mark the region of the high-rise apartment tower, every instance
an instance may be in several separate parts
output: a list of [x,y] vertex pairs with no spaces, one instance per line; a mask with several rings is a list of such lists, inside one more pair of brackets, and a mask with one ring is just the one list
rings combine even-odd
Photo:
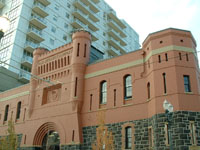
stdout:
[[72,32],[77,29],[81,29],[88,30],[92,35],[92,46],[99,50],[104,54],[104,58],[107,58],[119,55],[134,50],[139,49],[139,39],[138,35],[125,21],[118,18],[115,11],[103,0],[0,0],[0,16],[6,15],[11,21],[9,29],[1,40],[0,47],[0,77],[0,91],[4,91],[14,86],[18,86],[29,81],[31,75],[25,72],[31,72],[32,60],[32,54],[35,48],[40,47],[44,47],[50,50],[70,42]]

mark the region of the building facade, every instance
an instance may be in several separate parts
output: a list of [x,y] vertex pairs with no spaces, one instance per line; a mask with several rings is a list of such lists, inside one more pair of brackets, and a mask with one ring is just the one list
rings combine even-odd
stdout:
[[[70,42],[71,40],[71,34],[73,30],[80,29],[88,30],[92,35],[92,45],[103,52],[105,58],[107,58],[123,54],[131,50],[135,50],[139,48],[139,39],[138,35],[125,21],[118,18],[115,11],[103,0],[27,0],[0,0],[0,15],[7,15],[11,22],[10,28],[6,33],[0,44],[0,60],[2,61],[1,66],[7,69],[7,72],[2,69],[1,80],[2,78],[2,83],[0,87],[6,87],[0,91],[3,91],[15,85],[20,85],[29,81],[30,77],[23,71],[31,72],[33,50],[37,47],[44,47],[50,50]],[[3,74],[9,74],[10,79],[11,78],[17,79],[15,84],[10,83],[5,86],[3,82],[7,76]]]
[[[88,64],[91,44],[91,34],[85,31],[79,31],[72,34],[72,42],[51,51],[42,48],[38,48],[34,51],[33,56],[32,77],[29,84],[4,92],[0,93],[0,135],[4,135],[7,126],[8,120],[13,119],[20,144],[19,146],[22,150],[45,149],[51,143],[54,149],[69,150],[90,150],[96,138],[96,131],[98,124],[96,116],[100,112],[105,112],[105,122],[107,130],[111,131],[113,135],[115,150],[123,150],[128,149],[135,150],[160,149],[165,150],[169,149],[170,141],[169,132],[171,136],[173,149],[180,150],[186,150],[199,149],[200,144],[200,140],[199,136],[200,132],[200,78],[197,55],[196,54],[196,44],[191,33],[188,31],[170,28],[150,34],[143,43],[142,49],[116,57],[100,61],[92,64]],[[174,107],[172,114],[170,128],[163,107],[163,103],[166,98]]]

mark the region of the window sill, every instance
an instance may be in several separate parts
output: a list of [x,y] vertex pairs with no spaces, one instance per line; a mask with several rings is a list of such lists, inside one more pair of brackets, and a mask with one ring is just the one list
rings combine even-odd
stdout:
[[186,94],[193,94],[193,92],[183,92]]
[[99,109],[107,108],[106,107],[106,103],[102,104],[99,105]]

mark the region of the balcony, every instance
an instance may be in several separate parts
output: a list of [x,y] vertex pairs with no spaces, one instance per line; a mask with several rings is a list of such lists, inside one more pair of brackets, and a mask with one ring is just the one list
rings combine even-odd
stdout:
[[35,15],[31,16],[30,23],[34,25],[35,26],[36,26],[41,29],[43,29],[47,27],[46,25],[46,21],[44,20],[45,19],[39,16],[34,14]]
[[93,3],[89,0],[81,0],[85,5],[90,7],[90,8],[94,13],[98,13],[99,11],[99,9],[96,4]]
[[126,24],[125,26],[124,23],[119,19],[118,19],[116,15],[111,11],[112,12],[108,13],[108,16],[117,23],[117,24],[121,29],[125,29],[126,28]]
[[39,3],[36,3],[33,5],[33,9],[32,10],[36,13],[44,18],[44,17],[48,16],[48,14],[46,10],[46,7],[43,5]]
[[22,59],[21,64],[23,64],[23,65],[28,67],[31,68],[33,62],[33,58],[29,56],[24,55]]
[[83,2],[76,0],[73,4],[76,8],[80,9],[84,14],[89,15],[89,17],[92,21],[97,22],[100,20],[95,16],[93,10],[92,12],[90,6],[86,6]]
[[31,78],[31,74],[28,72],[24,70],[25,71],[20,71],[19,78],[19,80],[25,83],[29,82],[29,81]]
[[110,54],[112,56],[118,56],[122,54],[119,52],[119,51],[112,47],[109,47],[108,50],[108,54]]
[[0,9],[4,7],[5,5],[5,0],[0,0]]
[[50,3],[50,1],[48,0],[36,0],[38,1],[45,6],[48,6]]
[[33,27],[32,27],[28,29],[28,31],[27,35],[37,41],[40,42],[44,41],[44,39],[42,35],[42,31],[39,30]]
[[127,37],[125,33],[124,33],[122,29],[120,29],[118,25],[111,19],[107,21],[109,22],[106,24],[108,24],[110,28],[112,28],[121,34],[119,35],[124,38]]
[[121,54],[125,54],[127,52],[121,47],[120,42],[117,41],[111,37],[110,37],[108,41],[108,43],[116,49],[119,49]]
[[99,0],[92,0],[92,3],[93,1],[96,5],[97,4],[101,1]]
[[122,46],[126,46],[127,44],[126,43],[122,38],[119,32],[117,32],[113,29],[109,29],[108,33],[110,37],[111,35],[115,40],[120,41],[120,45]]
[[96,33],[94,32],[90,29],[89,29],[88,25],[87,25],[83,23],[78,19],[73,19],[72,23],[71,24],[74,28],[79,29],[81,28],[86,30],[91,33],[92,37],[92,41],[97,41],[99,39]]
[[39,47],[40,44],[39,43],[35,43],[30,41],[26,41],[24,49],[31,53],[33,53],[34,50],[38,47]]
[[92,31],[96,31],[99,30],[95,25],[95,23],[93,23],[89,20],[89,16],[83,14],[83,12],[77,9],[76,8],[72,14],[75,18],[77,18],[83,23],[87,25],[88,25],[88,26]]

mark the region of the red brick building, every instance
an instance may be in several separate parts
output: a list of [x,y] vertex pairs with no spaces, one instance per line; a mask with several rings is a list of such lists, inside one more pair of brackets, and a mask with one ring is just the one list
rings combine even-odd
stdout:
[[[142,49],[120,56],[90,64],[88,64],[90,52],[91,36],[88,32],[82,31],[75,32],[72,37],[72,42],[49,52],[43,48],[39,48],[34,51],[34,60],[32,68],[32,77],[29,84],[7,91],[0,94],[0,135],[4,135],[7,125],[8,120],[12,118],[15,123],[16,132],[19,136],[20,146],[22,150],[35,149],[45,149],[45,145],[54,145],[54,149],[71,150],[89,150],[95,139],[97,121],[96,118],[97,113],[104,110],[106,114],[105,122],[108,129],[112,131],[114,138],[115,150],[133,149],[137,150],[156,149],[168,149],[170,143],[169,142],[168,122],[163,107],[164,100],[167,99],[174,107],[174,112],[172,113],[171,130],[172,144],[174,148],[178,150],[197,149],[200,145],[200,99],[199,95],[200,89],[200,78],[195,40],[189,31],[174,29],[171,28],[150,34],[143,43]],[[54,137],[50,139],[47,137]]]

